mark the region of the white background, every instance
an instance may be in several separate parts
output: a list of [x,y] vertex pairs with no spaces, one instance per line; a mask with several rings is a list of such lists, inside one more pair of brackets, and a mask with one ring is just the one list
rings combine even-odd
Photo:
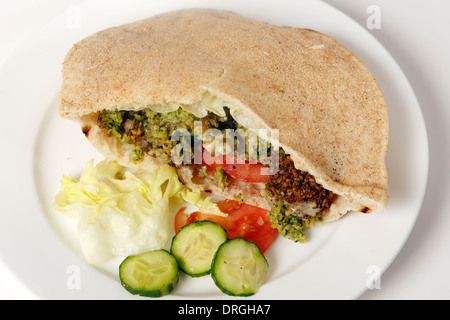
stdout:
[[[450,156],[450,0],[323,0],[340,10],[365,27],[371,13],[366,12],[368,7],[374,4],[380,8],[381,18],[380,29],[369,30],[387,49],[403,70],[409,80],[421,107],[427,127],[430,152],[430,162],[428,186],[421,212],[412,233],[399,255],[381,278],[380,289],[367,290],[359,299],[450,299],[450,172],[449,168]],[[43,25],[52,18],[67,11],[70,5],[77,4],[78,0],[18,0],[12,1],[0,0],[0,66],[14,52],[14,48],[35,29]],[[19,280],[14,277],[0,259],[0,299],[36,299]]]

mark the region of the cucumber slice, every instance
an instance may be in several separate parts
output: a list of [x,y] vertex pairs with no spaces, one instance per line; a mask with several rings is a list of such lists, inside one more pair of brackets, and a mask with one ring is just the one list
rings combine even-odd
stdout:
[[218,250],[212,264],[211,275],[217,287],[223,292],[232,296],[249,296],[255,294],[262,285],[264,278],[268,271],[269,266],[267,261],[257,245],[250,241],[240,238],[234,238],[222,244]]
[[223,227],[214,222],[204,220],[193,222],[181,228],[173,239],[170,250],[177,260],[181,270],[192,277],[199,277],[210,273],[212,261],[219,246],[227,240],[227,233]]
[[172,292],[178,282],[179,276],[178,264],[174,256],[164,249],[161,249],[127,257],[119,266],[119,274],[120,280],[124,288],[133,294],[149,297],[160,297]]

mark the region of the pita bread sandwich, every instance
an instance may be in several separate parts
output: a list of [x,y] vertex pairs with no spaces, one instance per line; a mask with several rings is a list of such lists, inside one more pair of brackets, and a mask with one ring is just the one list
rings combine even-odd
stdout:
[[86,137],[104,156],[130,168],[150,170],[163,163],[170,163],[175,167],[181,181],[189,188],[196,188],[229,199],[239,198],[246,203],[269,210],[272,225],[284,236],[295,241],[304,241],[304,228],[318,221],[327,222],[335,220],[352,210],[366,213],[385,209],[388,197],[385,159],[388,143],[388,117],[386,105],[376,81],[364,64],[352,53],[330,37],[312,30],[273,25],[244,17],[234,13],[209,9],[188,9],[161,14],[148,19],[98,32],[74,45],[67,55],[63,65],[63,80],[59,104],[60,117],[79,122]]

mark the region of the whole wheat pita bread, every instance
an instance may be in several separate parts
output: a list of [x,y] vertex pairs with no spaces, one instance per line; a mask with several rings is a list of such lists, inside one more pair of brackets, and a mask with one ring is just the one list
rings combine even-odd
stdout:
[[[273,25],[244,17],[234,13],[208,9],[189,9],[162,14],[148,19],[98,32],[74,45],[67,55],[63,65],[63,78],[59,107],[60,117],[80,121],[83,131],[94,146],[107,157],[124,165],[149,170],[159,163],[149,156],[136,165],[130,159],[131,147],[106,134],[98,127],[95,114],[102,110],[138,110],[149,107],[162,108],[166,106],[202,104],[207,96],[219,97],[249,128],[280,129],[279,143],[295,162],[296,168],[311,173],[319,183],[339,196],[327,213],[326,220],[333,220],[351,210],[376,211],[385,208],[388,199],[387,176],[385,161],[388,142],[388,120],[386,104],[374,78],[364,64],[353,54],[332,38],[312,30]],[[192,172],[185,170],[179,173],[182,180],[189,186],[201,185],[192,181]]]

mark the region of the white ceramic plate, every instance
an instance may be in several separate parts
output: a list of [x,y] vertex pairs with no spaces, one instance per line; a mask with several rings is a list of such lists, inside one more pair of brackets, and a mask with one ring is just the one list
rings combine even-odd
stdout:
[[[387,159],[389,178],[390,200],[386,211],[368,215],[353,212],[336,222],[312,228],[307,244],[296,244],[279,237],[266,255],[271,267],[266,283],[252,299],[352,299],[357,297],[391,264],[406,241],[419,213],[426,184],[428,165],[428,150],[426,132],[420,109],[414,94],[405,76],[387,51],[360,25],[329,5],[314,0],[240,1],[116,1],[87,1],[51,21],[25,41],[4,65],[0,73],[0,98],[3,118],[0,137],[2,154],[1,160],[1,186],[0,256],[21,281],[40,298],[75,299],[120,299],[137,298],[127,293],[118,282],[117,270],[118,260],[101,267],[93,267],[83,262],[76,232],[76,223],[53,210],[52,205],[63,172],[78,175],[90,158],[103,159],[83,136],[78,125],[57,117],[57,97],[60,86],[61,62],[72,44],[101,29],[130,22],[169,10],[190,7],[212,7],[225,9],[275,24],[311,28],[332,36],[356,54],[369,68],[379,83],[388,104],[390,123],[390,145]],[[210,277],[193,279],[183,276],[175,292],[165,299],[230,299],[215,287]]]

